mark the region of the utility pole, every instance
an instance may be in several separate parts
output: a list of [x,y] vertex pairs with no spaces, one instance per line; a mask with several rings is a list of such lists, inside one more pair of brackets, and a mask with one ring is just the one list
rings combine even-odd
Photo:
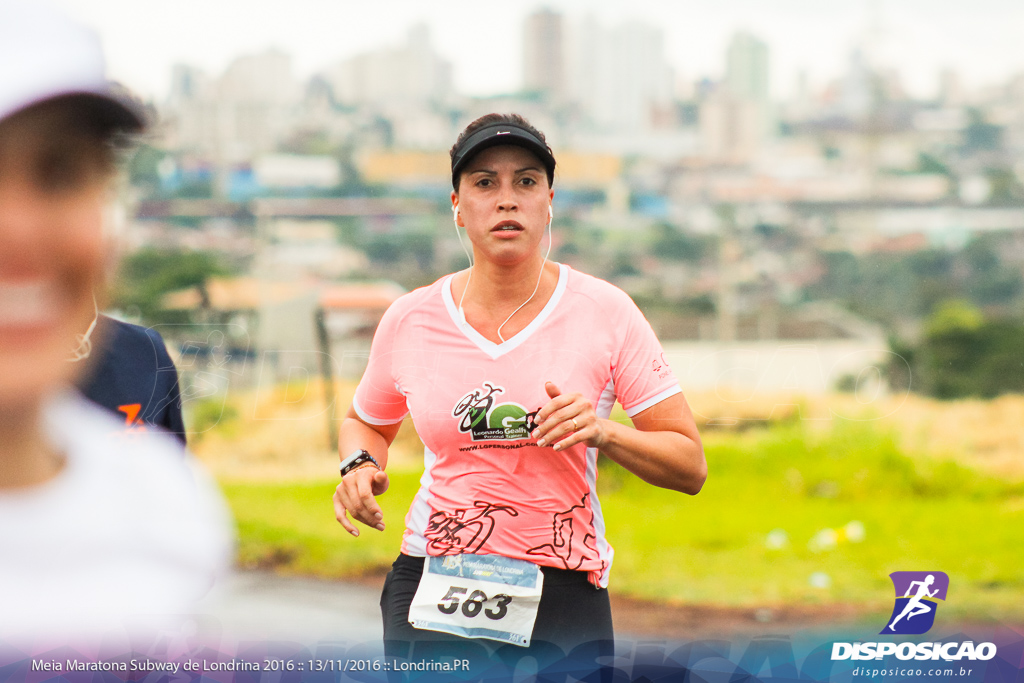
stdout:
[[336,395],[333,374],[330,339],[325,322],[325,313],[323,307],[317,307],[315,314],[315,323],[320,356],[320,367],[324,385],[329,445],[328,448],[332,450],[336,449],[338,444],[338,427],[335,417],[335,412]]
[[735,208],[730,205],[720,205],[717,209],[720,228],[719,253],[719,270],[717,300],[717,334],[719,342],[732,342],[737,340],[737,310],[738,306],[736,288],[736,284],[738,277],[737,266],[742,254],[741,246],[737,235],[735,219]]

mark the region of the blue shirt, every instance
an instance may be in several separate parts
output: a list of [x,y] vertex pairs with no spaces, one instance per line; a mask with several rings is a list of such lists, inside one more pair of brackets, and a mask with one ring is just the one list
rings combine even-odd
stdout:
[[154,330],[116,320],[100,314],[95,334],[100,343],[94,347],[91,371],[79,381],[79,390],[89,399],[113,412],[125,422],[126,431],[144,430],[148,424],[170,431],[186,446],[186,441],[177,371],[169,355],[162,337]]

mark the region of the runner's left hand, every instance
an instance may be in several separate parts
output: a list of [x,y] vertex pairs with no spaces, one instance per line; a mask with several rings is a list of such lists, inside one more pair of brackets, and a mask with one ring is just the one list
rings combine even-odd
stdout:
[[601,447],[607,439],[607,434],[602,421],[598,418],[591,402],[578,393],[564,394],[553,382],[546,382],[545,389],[551,400],[537,412],[535,419],[538,426],[530,435],[537,440],[539,446],[553,445],[554,451],[560,451],[582,442],[591,447]]

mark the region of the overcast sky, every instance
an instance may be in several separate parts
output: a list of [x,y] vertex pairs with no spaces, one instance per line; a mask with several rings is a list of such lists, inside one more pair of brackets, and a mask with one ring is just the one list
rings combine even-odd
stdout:
[[743,28],[767,41],[771,53],[773,90],[778,96],[791,92],[802,69],[817,86],[843,72],[851,49],[865,33],[872,16],[878,17],[881,52],[887,63],[898,67],[909,90],[920,95],[934,94],[939,69],[956,68],[970,85],[992,84],[1024,69],[1024,0],[551,0],[545,3],[506,3],[465,0],[58,0],[99,30],[107,49],[111,75],[147,96],[162,98],[168,86],[171,64],[184,61],[217,74],[236,56],[276,46],[292,54],[298,77],[307,77],[319,68],[363,51],[401,42],[409,27],[420,20],[429,23],[437,50],[453,62],[458,90],[480,96],[515,90],[520,86],[522,23],[528,13],[542,6],[563,11],[569,18],[591,13],[609,24],[632,18],[663,29],[668,60],[683,78],[718,77],[723,71],[725,47],[732,33]]

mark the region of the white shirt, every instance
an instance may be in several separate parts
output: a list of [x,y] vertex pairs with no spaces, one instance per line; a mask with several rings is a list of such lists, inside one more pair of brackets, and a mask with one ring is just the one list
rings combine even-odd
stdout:
[[168,436],[154,432],[127,435],[116,420],[75,393],[65,393],[51,399],[44,408],[43,427],[53,445],[67,460],[57,477],[39,486],[16,490],[0,490],[0,638],[31,633],[61,634],[92,633],[125,626],[137,619],[153,626],[188,612],[228,569],[233,545],[230,518],[221,495],[204,471]]

